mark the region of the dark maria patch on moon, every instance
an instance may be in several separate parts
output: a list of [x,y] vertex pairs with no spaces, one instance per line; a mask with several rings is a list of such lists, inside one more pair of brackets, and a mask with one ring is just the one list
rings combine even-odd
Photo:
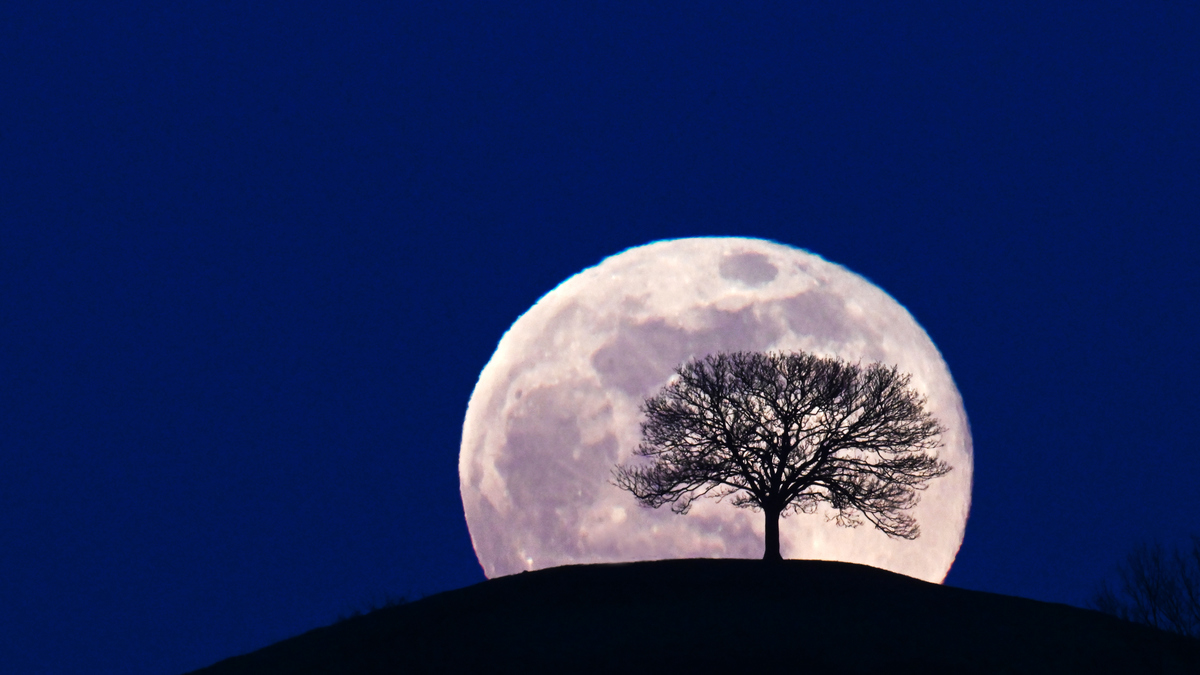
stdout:
[[766,255],[753,252],[744,252],[724,256],[719,265],[719,272],[721,277],[728,280],[738,281],[754,287],[761,286],[775,279],[779,270],[771,263]]
[[752,306],[736,311],[704,310],[704,328],[693,332],[659,318],[636,323],[623,321],[617,329],[615,337],[592,355],[592,362],[605,388],[615,388],[637,399],[653,394],[679,365],[688,360],[723,351],[761,351],[780,337],[783,327],[761,320]]
[[878,361],[884,358],[877,346],[880,342],[878,333],[870,328],[865,321],[853,321],[849,315],[842,298],[820,290],[812,290],[780,301],[790,329],[799,335],[808,335],[821,339],[842,344],[852,343],[861,340],[868,346],[867,359]]
[[[512,507],[511,512],[501,517],[512,531],[534,534],[537,549],[545,548],[572,556],[580,555],[579,523],[605,484],[596,478],[606,476],[619,457],[616,438],[610,433],[596,443],[584,443],[575,416],[569,413],[578,407],[563,403],[577,390],[573,382],[554,387],[540,387],[524,393],[509,419],[505,446],[495,466],[507,485]],[[526,561],[520,560],[514,567],[523,567]]]

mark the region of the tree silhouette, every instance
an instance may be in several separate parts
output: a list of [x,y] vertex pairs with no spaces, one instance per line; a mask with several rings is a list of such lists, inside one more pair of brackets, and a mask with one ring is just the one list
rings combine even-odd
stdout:
[[653,464],[617,465],[613,483],[633,494],[642,505],[655,508],[667,504],[683,515],[700,496],[731,497],[733,506],[764,511],[766,526],[764,559],[780,560],[779,519],[793,512],[814,513],[821,502],[834,509],[830,519],[843,526],[858,526],[864,519],[889,536],[914,540],[920,533],[914,518],[904,512],[919,502],[917,492],[952,469],[930,452],[941,446],[939,435],[945,430],[925,407],[925,399],[909,387],[910,376],[880,364],[864,366],[805,353],[719,353],[681,365],[665,388],[644,402],[643,440],[634,455],[654,460]]
[[1118,569],[1119,582],[1113,587],[1104,581],[1088,603],[1090,607],[1126,620],[1200,639],[1200,537],[1192,536],[1190,548],[1176,548],[1169,551],[1160,544],[1138,546]]

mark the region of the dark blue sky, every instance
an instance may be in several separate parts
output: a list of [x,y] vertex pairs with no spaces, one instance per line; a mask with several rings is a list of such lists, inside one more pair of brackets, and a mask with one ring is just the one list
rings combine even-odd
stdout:
[[462,418],[478,373],[515,317],[568,276],[628,247],[667,237],[753,235],[808,249],[870,278],[908,308],[940,347],[964,397],[976,444],[975,504],[950,585],[1078,605],[1137,541],[1200,533],[1197,354],[1200,233],[1200,11],[1194,3],[1116,2],[869,3],[854,9],[838,3],[290,3],[273,8],[233,3],[0,3],[0,634],[0,658],[13,673],[181,673],[317,627],[390,594],[429,594],[481,581],[459,502],[457,464]]

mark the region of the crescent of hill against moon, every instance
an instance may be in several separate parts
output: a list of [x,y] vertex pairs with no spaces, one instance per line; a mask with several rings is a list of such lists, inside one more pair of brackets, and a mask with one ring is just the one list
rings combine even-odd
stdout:
[[818,514],[789,516],[780,523],[783,556],[864,563],[935,582],[943,580],[961,544],[970,504],[973,447],[960,395],[941,356],[925,332],[899,303],[863,278],[814,254],[768,241],[742,238],[696,238],[657,242],[627,250],[573,276],[547,294],[513,324],[484,369],[468,405],[460,457],[460,486],[469,530],[478,557],[488,577],[566,564],[697,557],[760,558],[763,532],[760,515],[710,500],[698,502],[687,516],[638,507],[630,495],[610,483],[612,466],[628,461],[640,438],[640,403],[664,385],[681,362],[720,351],[803,351],[863,362],[884,362],[912,375],[911,385],[927,397],[929,408],[946,429],[940,454],[955,470],[930,486],[913,512],[923,532],[915,541],[891,539],[869,527],[841,528]]

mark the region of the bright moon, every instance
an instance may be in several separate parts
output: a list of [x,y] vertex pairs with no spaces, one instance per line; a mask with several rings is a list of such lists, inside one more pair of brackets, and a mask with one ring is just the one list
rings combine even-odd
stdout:
[[932,482],[913,511],[922,532],[917,540],[891,539],[868,524],[846,529],[826,520],[828,511],[792,515],[780,521],[781,552],[785,558],[836,560],[866,564],[934,582],[942,582],[960,547],[969,510],[972,479],[972,441],[959,393],[935,345],[904,307],[866,279],[806,251],[763,240],[740,238],[694,238],[657,242],[629,249],[573,276],[543,297],[508,329],[482,373],[468,405],[460,456],[460,485],[469,531],[480,563],[489,578],[558,565],[674,558],[762,558],[764,539],[763,514],[710,499],[699,499],[686,516],[639,506],[632,495],[611,484],[613,466],[628,461],[640,441],[641,402],[662,388],[680,363],[721,351],[801,351],[863,363],[882,362],[912,375],[911,386],[928,397],[928,408],[946,429],[938,455],[953,467],[953,472]]

